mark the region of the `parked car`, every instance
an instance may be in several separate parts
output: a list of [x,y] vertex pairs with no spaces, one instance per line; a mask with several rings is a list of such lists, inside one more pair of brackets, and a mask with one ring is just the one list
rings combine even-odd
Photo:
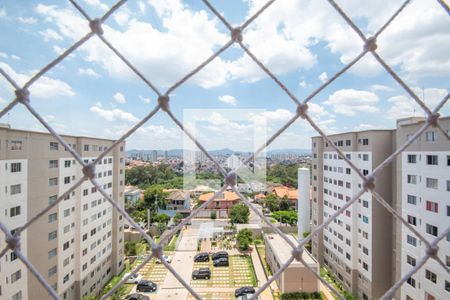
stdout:
[[223,257],[221,258],[215,259],[213,262],[213,266],[217,267],[218,266],[229,266],[229,264],[228,257]]
[[213,253],[211,257],[214,261],[215,260],[219,258],[228,258],[228,252],[224,251],[219,251],[214,253]]
[[255,292],[255,291],[254,287],[250,286],[243,286],[245,287],[241,287],[235,290],[235,296],[236,298],[247,294],[254,294]]
[[[126,282],[124,283],[128,283],[137,284],[141,281],[143,276],[140,274],[135,274],[131,276],[130,276]],[[123,276],[122,280],[123,279],[129,275],[131,273],[127,273]]]
[[[164,261],[165,260],[167,263],[171,263],[172,259],[171,257],[167,255],[163,255],[162,257]],[[156,263],[160,263],[158,264],[162,263],[160,259],[156,259]]]
[[144,295],[142,294],[135,293],[131,294],[125,297],[125,300],[150,300],[149,296]]
[[[235,299],[239,300],[247,300],[251,299],[251,297],[255,294],[251,293],[249,294],[245,294],[240,296]],[[253,300],[260,300],[260,297],[257,297]]]
[[153,292],[157,290],[157,284],[149,280],[141,280],[138,284],[136,290],[139,292]]
[[198,270],[193,271],[192,275],[192,279],[209,279],[211,276],[211,270],[208,268],[201,268]]
[[200,252],[202,253],[197,253],[194,257],[194,262],[206,262],[210,260],[209,255],[207,252]]

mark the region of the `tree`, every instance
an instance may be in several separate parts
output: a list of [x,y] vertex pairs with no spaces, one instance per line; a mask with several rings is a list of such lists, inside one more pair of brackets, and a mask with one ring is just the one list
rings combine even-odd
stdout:
[[131,241],[126,241],[124,245],[125,251],[125,255],[128,256],[136,256],[137,253],[136,248],[136,243]]
[[252,233],[249,229],[245,228],[241,230],[240,230],[237,235],[236,238],[238,249],[244,251],[248,250],[249,246],[253,241],[253,238]]
[[[310,253],[312,250],[312,238],[306,245],[305,243],[305,247]],[[310,234],[310,232],[309,231],[305,231],[304,233],[303,231],[303,238],[307,238]]]
[[270,194],[266,196],[266,197],[263,201],[264,206],[266,207],[272,212],[279,210],[279,204],[280,200],[273,194]]
[[210,218],[214,220],[218,217],[217,216],[216,211],[212,211],[210,215]]
[[158,214],[154,217],[154,221],[158,223],[163,223],[167,225],[170,219],[170,217],[166,214]]
[[98,298],[93,295],[87,295],[83,297],[82,296],[81,300],[97,300]]
[[154,217],[156,213],[158,209],[159,208],[165,208],[166,206],[166,201],[167,193],[163,191],[163,187],[160,185],[153,185],[145,190],[144,193],[144,203],[145,207],[150,209],[152,218],[152,220],[154,220],[153,215]]
[[174,215],[173,220],[174,224],[176,224],[176,225],[180,223],[183,218],[183,216],[179,213],[178,212]]
[[289,210],[290,208],[290,203],[287,197],[285,196],[282,198],[281,199],[279,203],[279,210]]
[[146,209],[140,210],[135,209],[131,214],[131,216],[135,222],[139,223],[140,222],[145,222],[147,219],[147,211]]
[[231,224],[244,224],[248,223],[250,213],[249,209],[245,204],[241,203],[240,203],[233,206],[230,211],[230,220]]

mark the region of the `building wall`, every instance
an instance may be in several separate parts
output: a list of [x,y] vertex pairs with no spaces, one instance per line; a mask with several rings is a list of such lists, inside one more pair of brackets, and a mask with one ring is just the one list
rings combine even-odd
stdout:
[[[420,136],[418,140],[414,141],[397,159],[397,166],[396,173],[398,177],[396,194],[399,200],[398,210],[407,221],[424,237],[430,242],[445,230],[449,223],[450,191],[450,142],[438,129],[428,128],[425,133]],[[430,259],[408,282],[402,285],[399,299],[428,299],[446,299],[450,297],[450,290],[446,290],[446,284],[450,286],[450,280],[447,272],[435,260]],[[409,271],[423,256],[426,250],[425,245],[404,225],[398,224],[399,239],[397,261],[397,265],[400,271],[396,274],[398,279]],[[398,121],[397,134],[397,148],[406,142],[410,135],[417,131],[423,124],[423,120],[417,118]],[[439,258],[449,266],[450,256],[450,238],[446,237],[439,245]],[[440,119],[440,125],[448,132],[450,128],[450,117]],[[427,185],[427,178],[437,180],[436,188]],[[427,203],[428,200],[437,204],[437,211],[433,210]],[[430,164],[427,156],[433,156],[437,158],[436,164]],[[427,133],[431,135],[431,131],[435,134],[436,140],[427,140]],[[427,225],[435,226],[437,232],[427,231]],[[408,176],[415,176],[415,184],[413,180],[408,181]],[[433,275],[427,277],[427,270]]]
[[[62,201],[45,213],[26,230],[26,239],[22,241],[22,249],[47,282],[54,288],[63,299],[77,299],[86,294],[96,294],[112,275],[116,274],[122,269],[123,244],[122,218],[113,213],[111,204],[97,191],[89,181],[85,181]],[[39,213],[82,178],[81,166],[50,134],[0,128],[0,145],[6,145],[5,149],[10,149],[13,141],[22,141],[22,150],[2,150],[0,159],[23,159],[27,162],[24,182],[28,183],[28,193],[24,199],[24,219],[30,219]],[[107,155],[96,167],[97,180],[116,201],[123,205],[123,184],[124,178],[123,145]],[[73,147],[85,161],[93,160],[113,141],[81,137],[64,136],[65,141]],[[25,272],[27,280],[22,285],[23,290],[33,291],[33,297],[37,299],[48,299],[48,293],[32,275]],[[87,239],[83,242],[83,235],[87,233]],[[27,299],[26,294],[22,294],[23,299]],[[5,181],[0,179],[0,185]],[[87,266],[83,269],[85,262]]]
[[[391,272],[390,263],[392,259],[392,216],[372,197],[371,193],[364,193],[357,201],[340,215],[322,233],[322,237],[313,238],[313,255],[329,269],[342,283],[347,290],[357,295],[362,299],[378,299],[391,283]],[[354,170],[350,168],[344,160],[339,158],[337,152],[320,137],[313,137],[313,143],[312,176],[313,174],[312,229],[331,216],[356,194],[362,187],[362,181]],[[371,130],[371,131],[355,132],[333,135],[330,138],[352,162],[356,166],[365,174],[369,174],[385,159],[392,153],[392,130]],[[377,176],[375,190],[386,199],[387,203],[392,203],[392,192],[390,185],[392,178],[392,171],[389,167]],[[383,243],[378,242],[383,239]]]

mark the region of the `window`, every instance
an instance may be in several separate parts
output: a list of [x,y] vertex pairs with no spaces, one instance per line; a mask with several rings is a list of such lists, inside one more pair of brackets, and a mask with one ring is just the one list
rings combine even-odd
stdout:
[[426,224],[426,232],[431,235],[436,236],[438,235],[438,227],[428,224]]
[[365,145],[369,145],[369,139],[365,138],[366,139],[362,139],[362,144]]
[[436,155],[427,155],[427,165],[438,165],[438,156]]
[[10,188],[10,193],[11,195],[20,194],[21,192],[21,184],[14,184],[16,185],[11,185]]
[[54,275],[55,273],[56,275],[57,270],[57,266],[54,266],[48,270],[48,277],[50,277]]
[[84,189],[83,192],[83,196],[87,196],[88,194],[88,189]]
[[63,250],[67,250],[69,247],[69,243],[70,245],[69,241],[68,241],[64,243],[63,246]]
[[85,234],[83,234],[82,239],[82,241],[85,241],[87,238],[87,233]]
[[407,243],[413,246],[416,246],[417,244],[417,240],[416,238],[409,235],[407,235]]
[[10,217],[14,217],[18,215],[20,215],[21,211],[20,213],[20,206],[18,206],[10,208]]
[[22,141],[13,140],[11,141],[10,142],[10,150],[22,150]]
[[450,292],[450,282],[446,280],[445,283],[445,290],[448,292]]
[[70,216],[70,209],[65,209],[63,213],[64,213],[64,217],[66,217]]
[[67,266],[69,264],[70,260],[70,258],[68,257],[64,259],[63,262],[63,267]]
[[84,151],[89,151],[89,145],[85,144],[87,145],[84,145]]
[[425,271],[425,275],[426,279],[430,280],[431,282],[435,283],[437,282],[437,278],[436,274],[426,269]]
[[437,140],[437,132],[433,131],[429,131],[425,133],[426,141],[429,142],[436,142]]
[[407,219],[409,224],[416,226],[417,224],[416,217],[409,215],[408,215]]
[[363,263],[363,267],[367,272],[368,270],[368,264],[364,262]]
[[48,222],[51,223],[57,220],[57,213],[51,213],[53,214],[49,214],[48,217]]
[[415,258],[408,255],[406,255],[406,262],[410,265],[414,267],[416,266],[416,260]]
[[447,180],[446,183],[446,190],[449,191],[450,191],[450,180]]
[[15,272],[11,275],[11,283],[13,283],[21,278],[21,270],[19,270]]
[[56,256],[57,254],[57,249],[55,248],[51,250],[48,252],[48,259],[52,259],[51,258]]
[[49,241],[57,238],[57,231],[56,230],[49,233],[48,234],[48,239]]
[[58,168],[58,160],[49,160],[49,168]]
[[407,183],[412,184],[416,184],[417,182],[417,176],[415,175],[407,175]]
[[429,211],[433,212],[438,213],[438,204],[437,202],[427,201],[426,202],[426,210]]
[[346,140],[346,146],[351,146],[351,140]]
[[369,159],[369,155],[367,154],[363,154],[362,158],[364,162],[365,161],[368,161]]
[[88,209],[89,207],[87,203],[85,204],[83,204],[83,211],[89,210]]
[[69,279],[69,274],[66,274],[63,279],[63,283],[66,283]]
[[56,201],[57,199],[57,195],[53,195],[49,197],[48,200],[48,204],[50,205]]
[[54,186],[58,185],[58,178],[50,178],[49,181],[49,186]]
[[11,173],[21,172],[21,163],[11,163],[11,167],[10,169]]
[[417,203],[417,197],[412,195],[407,195],[407,203],[414,205],[418,204]]
[[350,168],[346,168],[346,174],[351,174],[351,169]]
[[71,166],[71,161],[69,160],[65,160],[64,164],[65,168],[67,168]]
[[69,184],[70,182],[70,176],[66,176],[68,177],[64,177],[64,184]]
[[369,222],[369,218],[367,216],[363,216],[362,218],[364,223],[368,224]]
[[432,178],[426,178],[426,187],[428,188],[437,189],[438,187],[438,179]]
[[407,280],[407,283],[413,287],[415,287],[415,280],[411,277],[410,276]]
[[50,142],[50,150],[58,150],[58,143],[56,142]]
[[408,158],[408,163],[413,163],[414,165],[417,161],[416,160],[417,156],[415,155],[410,154],[406,157]]
[[363,172],[362,172],[364,176],[367,176],[369,173],[369,171],[365,169],[363,169]]
[[18,292],[12,296],[11,300],[22,300],[22,291],[20,291]]

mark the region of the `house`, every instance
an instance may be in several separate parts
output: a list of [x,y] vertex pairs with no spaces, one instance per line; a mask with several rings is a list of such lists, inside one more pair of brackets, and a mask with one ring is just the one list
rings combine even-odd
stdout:
[[159,209],[157,213],[163,213],[173,217],[177,212],[183,215],[189,215],[191,211],[191,203],[190,192],[176,189],[163,190],[169,193],[166,199],[166,210]]
[[198,186],[197,186],[193,189],[190,190],[191,196],[192,197],[198,197],[203,194],[207,192],[210,192],[215,190],[211,188],[208,186],[204,185],[200,185]]
[[[317,292],[319,289],[319,282],[316,276],[300,261],[294,260],[276,280],[281,293],[300,292]],[[266,260],[273,274],[275,274],[281,267],[291,256],[292,248],[279,234],[265,234],[264,237],[266,253]],[[319,273],[319,263],[305,250],[302,254],[302,259],[309,267]],[[294,244],[298,242],[293,236],[287,236]]]
[[[225,191],[219,195],[205,208],[210,209],[224,209],[228,210],[229,209],[240,201],[240,200],[239,196],[235,193],[230,191]],[[209,193],[203,194],[199,196],[199,202],[203,203],[207,201],[215,194],[212,192]]]
[[262,193],[260,193],[254,196],[254,198],[255,202],[260,204],[261,203],[263,202],[266,197],[266,195]]
[[137,203],[141,199],[143,195],[142,190],[134,186],[126,186],[124,192],[125,203],[133,203],[133,204]]
[[279,198],[287,198],[289,201],[291,206],[296,207],[297,205],[298,196],[298,192],[297,189],[290,188],[285,186],[277,186],[279,187],[274,187],[271,192]]

